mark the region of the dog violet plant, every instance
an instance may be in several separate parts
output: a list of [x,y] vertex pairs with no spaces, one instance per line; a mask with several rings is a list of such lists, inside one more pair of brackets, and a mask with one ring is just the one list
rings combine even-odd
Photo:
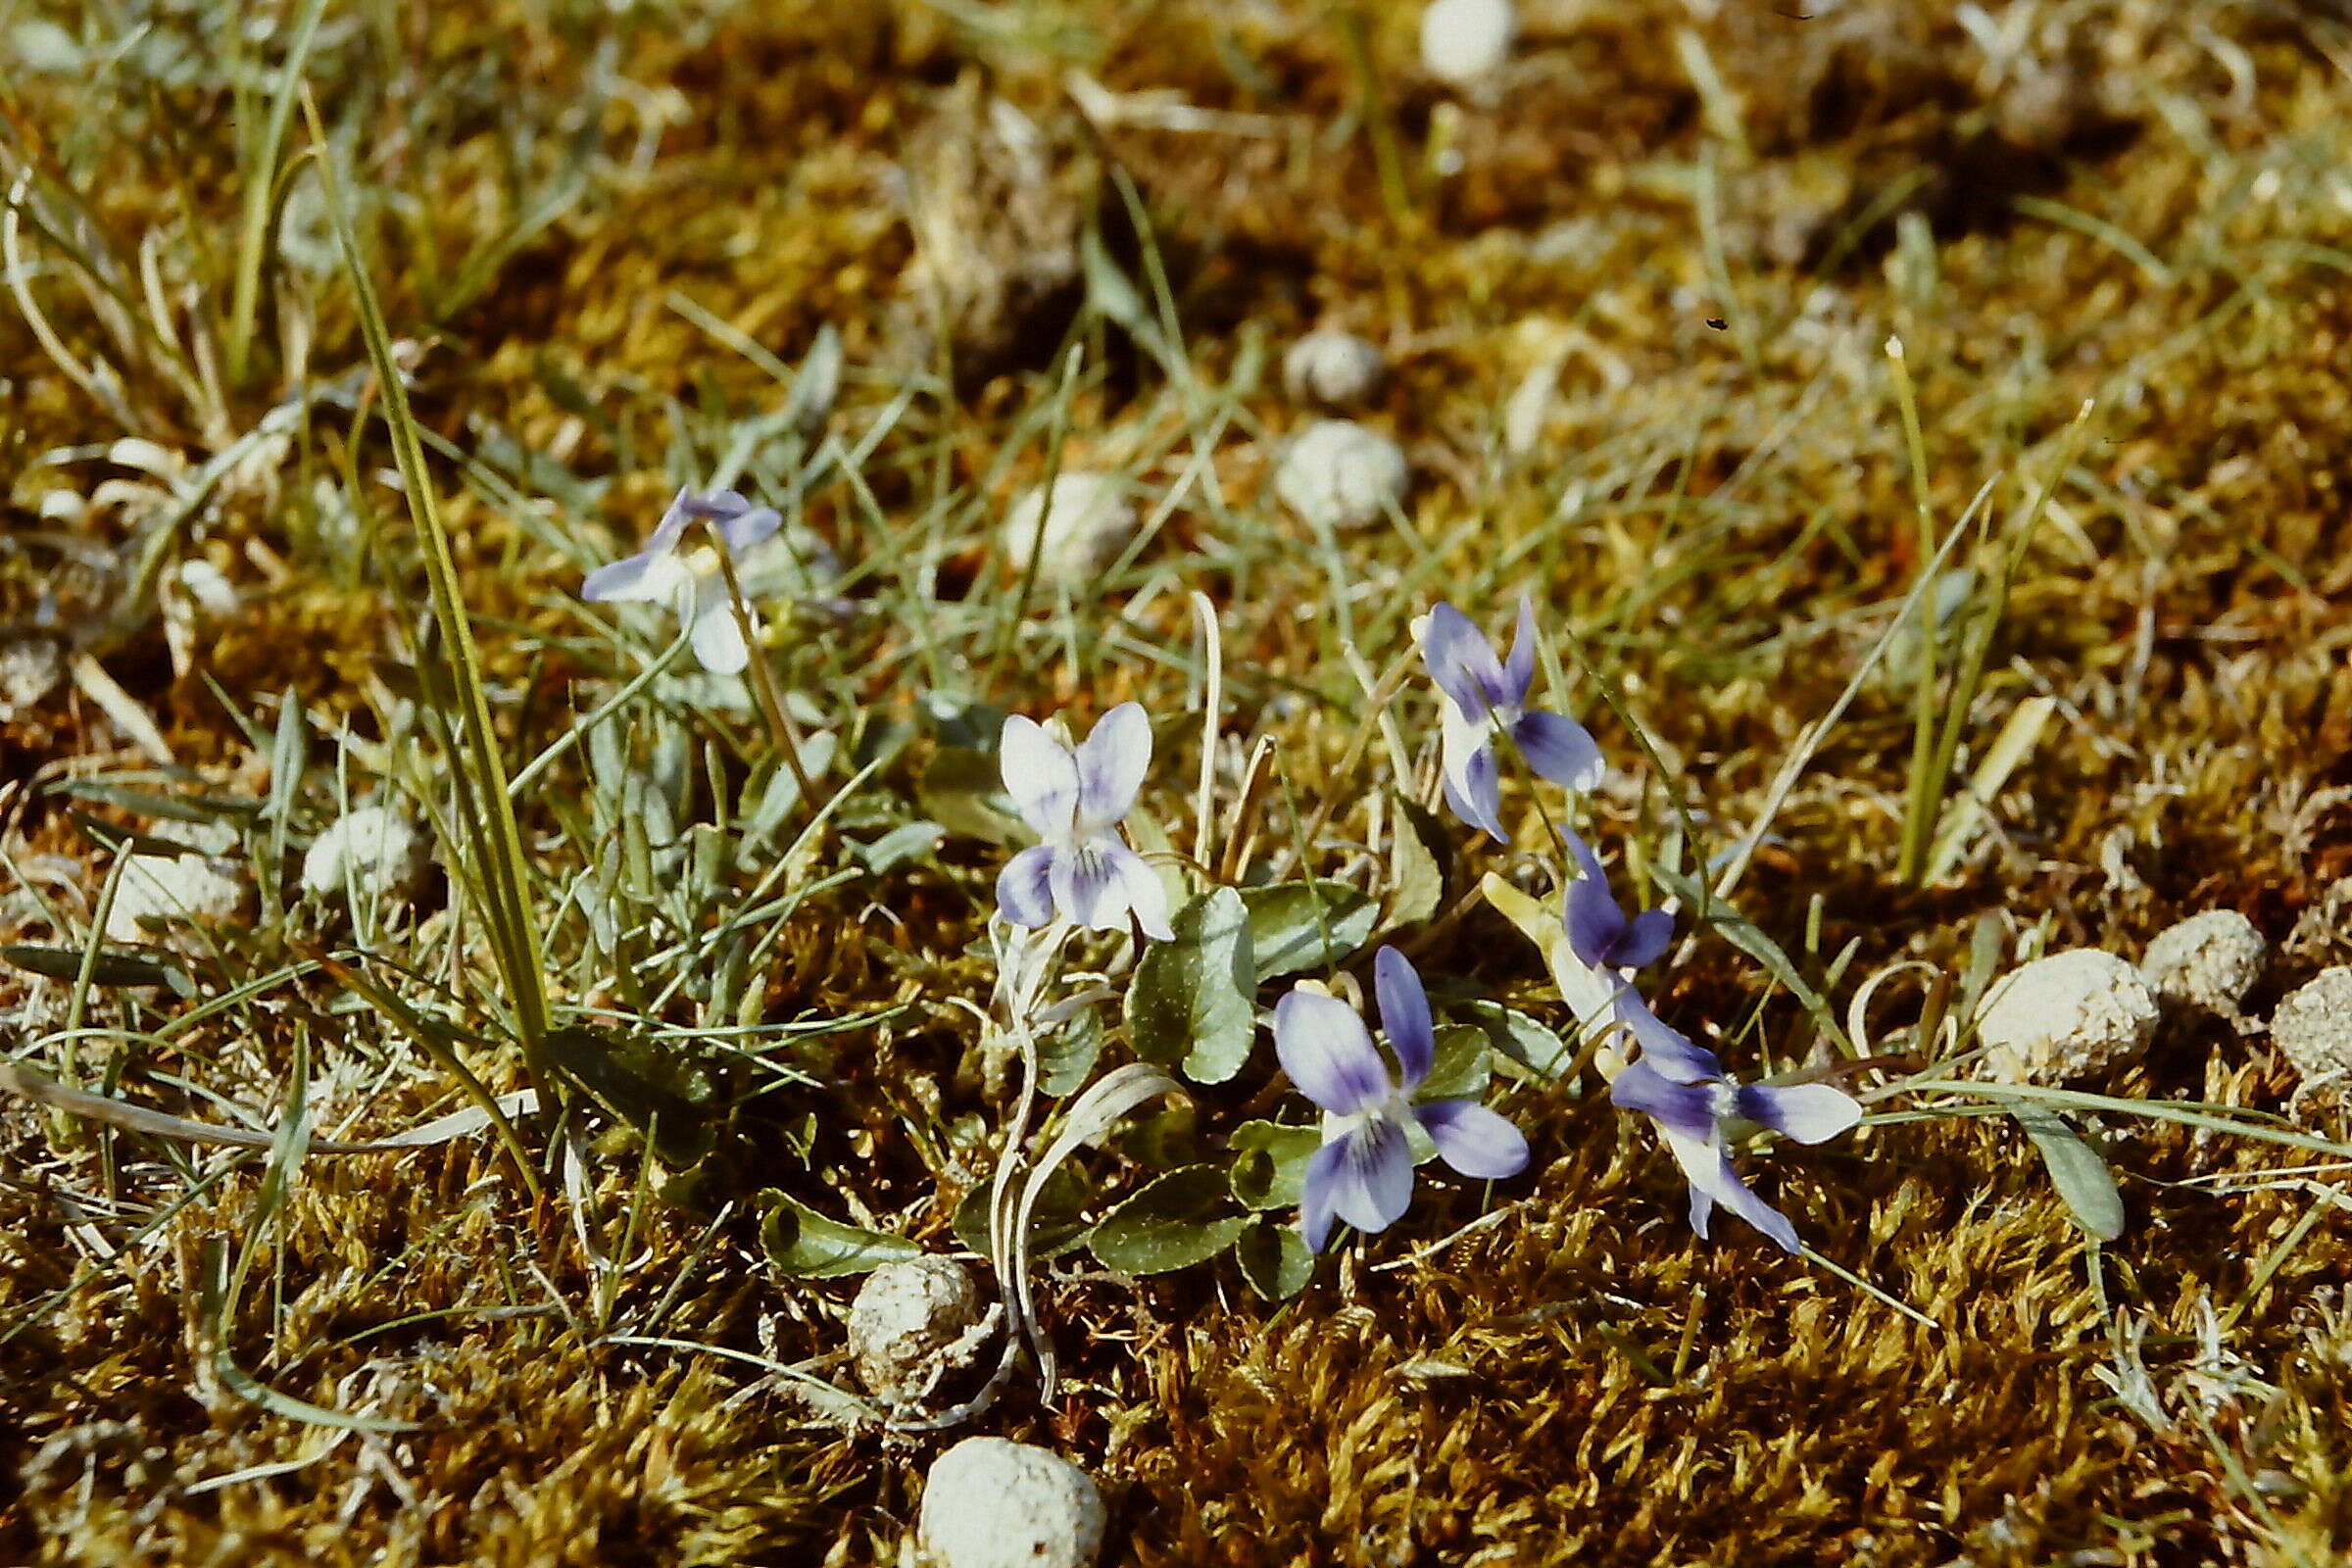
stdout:
[[1003,783],[1024,821],[1042,842],[1017,854],[999,876],[998,905],[1009,921],[1027,927],[1045,926],[1058,915],[1083,928],[1124,930],[1132,920],[1147,938],[1169,940],[1165,892],[1152,867],[1119,838],[1119,824],[1131,808],[1150,764],[1153,738],[1142,706],[1128,701],[1102,716],[1083,744],[1073,747],[1024,715],[1009,715],[1004,725],[1000,750]]
[[1508,736],[1530,767],[1540,776],[1576,790],[1589,790],[1600,781],[1604,767],[1596,742],[1581,724],[1560,714],[1525,708],[1536,671],[1536,630],[1532,598],[1522,595],[1513,645],[1507,661],[1498,660],[1491,644],[1466,615],[1449,604],[1439,603],[1428,615],[1421,637],[1424,663],[1444,697],[1442,716],[1443,779],[1447,803],[1460,818],[1506,842],[1499,811],[1499,775],[1493,742],[1497,733]]
[[[672,601],[688,624],[695,653],[705,668],[718,674],[740,674],[749,664],[749,650],[735,614],[722,550],[736,560],[777,531],[782,519],[775,510],[755,506],[732,489],[698,495],[681,488],[641,553],[592,571],[582,587],[582,598],[590,602]],[[687,528],[696,523],[707,524],[715,541],[687,542]]]
[[1428,1076],[1435,1057],[1435,1033],[1425,990],[1414,967],[1395,948],[1383,947],[1375,959],[1376,991],[1382,1024],[1400,1071],[1393,1077],[1356,1011],[1339,999],[1301,986],[1294,989],[1276,1005],[1275,1032],[1278,1056],[1295,1085],[1324,1111],[1323,1145],[1309,1159],[1303,1181],[1300,1226],[1309,1250],[1320,1250],[1336,1215],[1367,1234],[1383,1231],[1410,1205],[1414,1162],[1407,1129],[1418,1126],[1452,1169],[1478,1180],[1516,1175],[1529,1160],[1525,1139],[1506,1119],[1473,1101],[1454,1099],[1414,1104],[1411,1096]]

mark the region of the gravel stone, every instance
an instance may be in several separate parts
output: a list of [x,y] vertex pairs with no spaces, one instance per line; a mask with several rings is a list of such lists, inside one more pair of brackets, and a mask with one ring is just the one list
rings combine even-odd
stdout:
[[1323,327],[1307,333],[1293,344],[1283,360],[1284,386],[1293,400],[1344,407],[1358,405],[1374,395],[1385,376],[1386,363],[1381,350],[1369,340],[1339,328]]
[[1410,473],[1403,452],[1386,435],[1350,420],[1326,419],[1312,422],[1286,446],[1276,466],[1272,486],[1278,499],[1298,516],[1311,524],[1339,530],[1360,528],[1385,518],[1390,505],[1403,501]]
[[[1017,573],[1028,570],[1033,547],[1038,550],[1038,574],[1043,581],[1076,586],[1102,573],[1118,561],[1141,527],[1141,516],[1115,476],[1076,470],[1055,477],[1049,508],[1045,486],[1034,487],[1021,496],[1005,518],[1002,531],[1005,556]],[[1044,513],[1044,534],[1039,538],[1040,514]]]
[[1518,18],[1512,0],[1435,0],[1421,13],[1419,36],[1422,65],[1433,76],[1458,86],[1493,75],[1508,61],[1518,31]]
[[983,1319],[978,1296],[968,1271],[950,1258],[923,1256],[883,1265],[868,1276],[852,1304],[848,1320],[848,1343],[853,1363],[865,1387],[888,1404],[911,1403],[927,1396],[943,1374],[967,1361]]
[[2023,966],[1994,984],[1978,1010],[1978,1038],[1987,1049],[1984,1069],[1991,1078],[2016,1083],[2058,1084],[2091,1075],[2137,1057],[2149,1045],[2160,1015],[2155,994],[2139,969],[2118,956],[2098,950],[2079,949],[2055,954]]
[[105,926],[108,941],[142,945],[156,940],[140,925],[143,918],[173,925],[185,922],[210,922],[238,914],[250,890],[244,863],[228,854],[235,844],[235,832],[222,823],[192,824],[171,822],[154,824],[147,830],[150,836],[187,845],[193,854],[133,854],[124,870]]
[[2352,1074],[2352,966],[2328,967],[2280,1002],[2271,1025],[2273,1039],[2308,1085],[2338,1080]]
[[2169,927],[2151,942],[2142,960],[2141,973],[2161,1000],[2233,1016],[2245,995],[2261,976],[2268,955],[2268,944],[2250,920],[2237,910],[2216,909],[2197,914]]
[[998,1438],[977,1436],[957,1444],[932,1464],[921,1504],[919,1530],[921,1544],[938,1568],[1083,1568],[1097,1557],[1104,1532],[1105,1510],[1096,1484],[1080,1469],[1046,1449]]
[[303,884],[307,892],[320,898],[344,895],[373,902],[389,895],[406,898],[414,895],[431,869],[431,856],[423,835],[413,823],[392,808],[371,806],[356,808],[332,823],[313,844],[304,861]]

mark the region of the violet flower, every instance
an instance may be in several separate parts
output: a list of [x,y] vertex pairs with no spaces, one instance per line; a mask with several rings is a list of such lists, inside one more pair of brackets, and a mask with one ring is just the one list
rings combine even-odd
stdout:
[[1278,1056],[1295,1085],[1323,1110],[1323,1145],[1308,1161],[1302,1182],[1301,1232],[1311,1250],[1320,1250],[1336,1215],[1367,1234],[1383,1231],[1410,1206],[1414,1162],[1407,1130],[1417,1124],[1449,1166],[1474,1180],[1514,1176],[1528,1163],[1525,1138],[1503,1117],[1473,1101],[1456,1099],[1414,1104],[1410,1098],[1431,1070],[1435,1052],[1434,1027],[1424,988],[1412,965],[1394,948],[1383,947],[1375,959],[1376,994],[1382,1023],[1401,1073],[1393,1078],[1356,1010],[1336,998],[1302,987],[1292,990],[1277,1005],[1274,1024]]
[[1801,1249],[1792,1223],[1743,1185],[1725,1147],[1727,1129],[1738,1121],[1755,1124],[1809,1145],[1824,1142],[1854,1127],[1862,1111],[1857,1101],[1830,1084],[1739,1085],[1729,1081],[1716,1055],[1662,1022],[1629,985],[1619,993],[1616,1020],[1642,1045],[1642,1056],[1616,1074],[1609,1091],[1614,1104],[1651,1116],[1690,1184],[1690,1225],[1702,1240],[1708,1236],[1709,1216],[1717,1203],[1732,1210],[1793,1254]]
[[1493,743],[1496,731],[1509,736],[1531,768],[1543,777],[1574,789],[1589,790],[1601,780],[1603,766],[1597,744],[1580,723],[1555,713],[1525,709],[1536,671],[1536,633],[1532,598],[1522,594],[1513,645],[1507,662],[1498,661],[1490,642],[1463,613],[1444,602],[1432,609],[1422,633],[1425,665],[1446,699],[1443,710],[1443,775],[1446,799],[1457,816],[1503,841],[1508,837],[1500,823],[1498,773]]
[[1000,907],[1012,923],[1034,928],[1049,924],[1057,914],[1091,929],[1124,930],[1131,917],[1146,937],[1169,941],[1165,891],[1155,871],[1119,838],[1118,825],[1131,808],[1150,763],[1153,739],[1142,706],[1127,701],[1103,715],[1083,744],[1073,747],[1023,715],[1009,715],[1003,728],[1000,756],[1004,784],[1025,822],[1043,841],[1015,856],[1001,874],[997,888]]
[[[737,559],[777,531],[782,519],[773,509],[756,507],[733,489],[698,495],[681,488],[641,553],[592,571],[582,587],[582,599],[592,602],[672,601],[689,627],[694,650],[703,667],[717,674],[738,674],[748,666],[750,653],[730,601],[720,550]],[[690,523],[710,523],[719,542],[701,540],[687,546],[685,536]]]
[[1591,969],[1604,971],[1642,968],[1661,956],[1673,936],[1673,916],[1655,907],[1628,918],[1611,894],[1606,874],[1592,850],[1574,831],[1561,830],[1581,875],[1565,892],[1565,931],[1574,956]]

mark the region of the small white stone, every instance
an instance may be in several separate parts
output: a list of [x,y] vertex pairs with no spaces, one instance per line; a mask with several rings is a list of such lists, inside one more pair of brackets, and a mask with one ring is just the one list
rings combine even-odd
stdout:
[[12,722],[43,700],[61,682],[66,667],[61,643],[47,636],[33,635],[0,643],[0,723]]
[[902,1404],[921,1399],[934,1388],[942,1374],[968,1359],[970,1333],[983,1321],[978,1297],[968,1270],[948,1257],[922,1256],[884,1265],[869,1275],[854,1300],[848,1317],[847,1336],[852,1361],[864,1385],[887,1403]]
[[1984,1060],[1987,1075],[2007,1082],[2056,1084],[2090,1075],[2138,1056],[2146,1049],[2158,1023],[2159,1009],[2153,991],[2138,969],[2116,955],[2083,948],[2049,956],[2017,969],[1991,987],[1978,1013],[1979,1042],[1988,1048]]
[[1422,12],[1419,34],[1422,63],[1431,75],[1459,86],[1492,75],[1507,62],[1518,31],[1518,18],[1512,0],[1435,0]]
[[1015,572],[1027,572],[1035,548],[1040,579],[1075,586],[1107,570],[1121,556],[1139,531],[1141,517],[1116,477],[1100,472],[1072,471],[1057,475],[1051,489],[1050,506],[1046,486],[1033,487],[1018,499],[1002,526],[1004,552]]
[[2327,969],[2281,1001],[2271,1023],[2272,1038],[2307,1084],[2340,1080],[2352,1074],[2352,967],[2338,966]]
[[178,581],[196,607],[212,616],[222,617],[234,613],[240,605],[240,595],[226,575],[209,562],[197,559],[183,562],[176,570]]
[[2160,999],[2233,1016],[2242,999],[2261,976],[2268,954],[2268,944],[2250,920],[2237,910],[2216,909],[2196,914],[2165,930],[2149,944],[2140,970]]
[[163,823],[152,828],[149,835],[190,845],[192,853],[173,855],[132,854],[123,871],[104,929],[108,941],[138,944],[156,940],[140,925],[143,918],[173,925],[183,922],[208,922],[236,915],[244,906],[248,885],[243,863],[225,853],[233,847],[236,834],[224,824]]
[[919,1527],[921,1544],[938,1568],[1083,1568],[1099,1554],[1105,1524],[1105,1509],[1095,1483],[1082,1470],[1044,1448],[991,1437],[974,1437],[956,1445],[931,1465],[921,1505]]
[[1300,337],[1286,353],[1283,368],[1284,385],[1292,398],[1300,402],[1315,401],[1336,407],[1349,407],[1366,401],[1378,390],[1387,367],[1381,349],[1366,339],[1342,329],[1323,326]]
[[386,896],[412,897],[429,871],[432,858],[422,834],[410,820],[388,808],[373,806],[358,808],[338,819],[317,838],[304,859],[303,886],[316,898],[347,894],[372,903]]
[[1384,434],[1352,421],[1327,418],[1311,423],[1286,446],[1276,466],[1272,484],[1277,498],[1298,516],[1311,524],[1341,530],[1363,527],[1386,517],[1391,505],[1402,503],[1410,473],[1403,452]]

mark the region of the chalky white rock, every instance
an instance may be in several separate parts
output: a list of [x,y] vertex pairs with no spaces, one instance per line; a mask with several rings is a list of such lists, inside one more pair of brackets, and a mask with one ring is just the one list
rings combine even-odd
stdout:
[[990,1436],[963,1440],[933,1463],[927,1480],[919,1517],[919,1542],[937,1568],[1085,1568],[1100,1552],[1106,1511],[1095,1483],[1082,1470],[1046,1449]]
[[1362,528],[1387,516],[1390,505],[1401,503],[1408,487],[1409,468],[1401,448],[1382,433],[1350,420],[1325,419],[1312,422],[1285,447],[1274,471],[1273,486],[1277,498],[1295,514],[1313,525],[1339,530]]
[[1422,12],[1419,34],[1422,63],[1431,75],[1456,86],[1488,79],[1507,63],[1518,33],[1518,16],[1512,0],[1435,0]]
[[2338,966],[2327,969],[2281,1001],[2271,1023],[2272,1038],[2307,1085],[2337,1082],[2352,1076],[2352,967]]
[[1292,399],[1343,408],[1362,404],[1376,392],[1385,374],[1386,361],[1380,349],[1369,340],[1342,329],[1322,326],[1300,337],[1286,353],[1283,368],[1284,384]]
[[187,845],[191,854],[133,854],[124,868],[104,929],[110,942],[143,943],[155,940],[141,923],[153,919],[169,926],[186,922],[210,922],[234,915],[242,909],[250,887],[243,864],[228,854],[235,844],[235,831],[220,823],[191,824],[162,823],[149,829],[150,836]]
[[2243,998],[2261,976],[2268,955],[2268,944],[2246,915],[2231,909],[2214,909],[2183,919],[2157,936],[2148,946],[2140,970],[2161,1000],[2230,1016],[2235,1014]]
[[2051,1085],[2083,1078],[2136,1057],[2146,1050],[2160,1017],[2155,994],[2139,969],[2117,956],[2097,950],[2078,948],[2028,963],[1994,984],[1982,1004],[1977,1020],[1979,1042],[1988,1048],[1984,1062],[1988,1076],[2007,1082]]
[[1004,552],[1016,572],[1027,571],[1034,552],[1040,580],[1075,586],[1105,571],[1119,559],[1140,529],[1140,514],[1114,475],[1076,470],[1058,475],[1049,491],[1045,486],[1033,487],[1017,500],[1003,525]]
[[970,1272],[950,1258],[922,1256],[883,1265],[869,1275],[853,1302],[846,1327],[853,1365],[866,1388],[887,1403],[899,1405],[923,1398],[944,1374],[966,1361],[983,1315]]
[[303,880],[306,891],[317,897],[344,896],[370,902],[389,896],[412,897],[431,869],[430,850],[417,827],[397,811],[380,806],[360,807],[339,818],[318,837],[305,858]]

